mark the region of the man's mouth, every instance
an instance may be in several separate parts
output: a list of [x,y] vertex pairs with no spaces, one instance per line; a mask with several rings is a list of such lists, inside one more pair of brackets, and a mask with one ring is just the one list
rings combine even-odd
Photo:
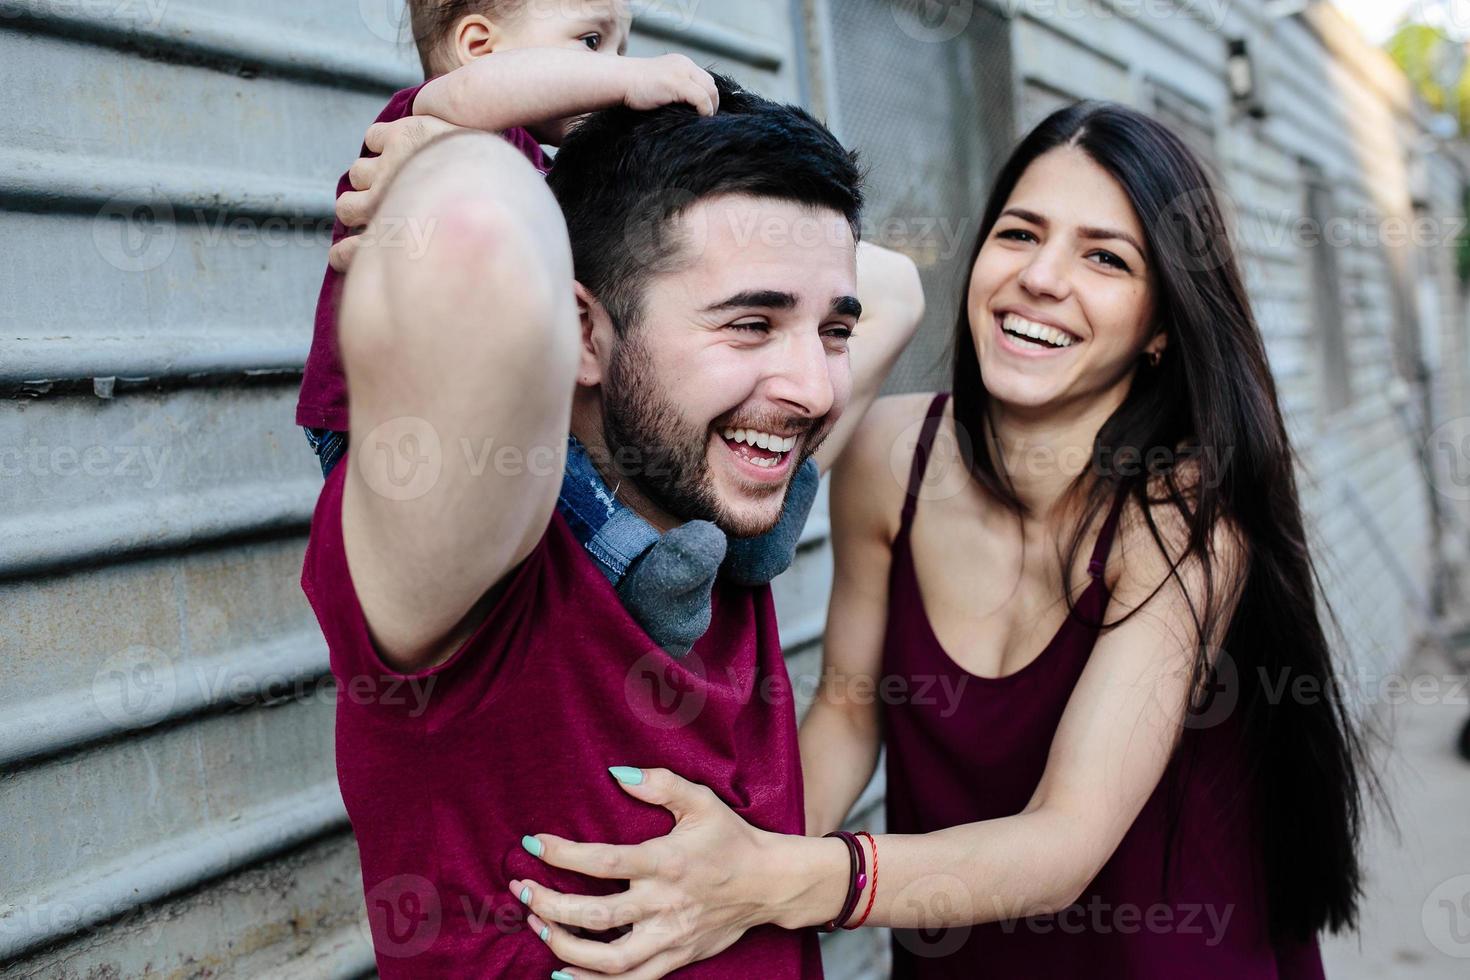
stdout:
[[1031,321],[1012,312],[998,317],[999,326],[1003,334],[1018,347],[1024,350],[1062,350],[1073,346],[1080,341],[1073,335],[1056,327]]
[[799,436],[782,436],[753,429],[742,429],[724,428],[720,433],[727,447],[739,458],[752,465],[763,469],[778,470],[784,468],[788,458],[799,442]]

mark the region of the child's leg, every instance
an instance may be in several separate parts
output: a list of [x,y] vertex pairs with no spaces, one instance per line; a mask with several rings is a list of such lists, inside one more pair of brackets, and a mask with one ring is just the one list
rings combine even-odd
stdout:
[[324,429],[304,428],[306,438],[314,453],[318,456],[324,479],[329,476],[347,450],[348,442],[347,433]]

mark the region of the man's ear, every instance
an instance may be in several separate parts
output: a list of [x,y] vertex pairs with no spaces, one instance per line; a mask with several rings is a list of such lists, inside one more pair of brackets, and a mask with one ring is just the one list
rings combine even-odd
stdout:
[[462,67],[481,57],[494,53],[504,42],[504,34],[501,28],[483,15],[474,14],[466,16],[457,22],[450,36],[450,63],[457,67]]
[[604,379],[604,366],[614,338],[614,332],[611,317],[599,300],[580,281],[574,281],[574,289],[581,332],[581,342],[577,381],[580,387],[595,387],[601,385]]

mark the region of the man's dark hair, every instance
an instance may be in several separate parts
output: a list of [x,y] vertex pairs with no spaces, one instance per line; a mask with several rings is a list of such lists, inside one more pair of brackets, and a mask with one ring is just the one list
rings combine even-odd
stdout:
[[558,152],[549,182],[567,220],[577,279],[602,301],[619,332],[636,323],[648,278],[680,258],[682,241],[673,231],[674,222],[695,201],[719,195],[740,194],[786,201],[843,214],[858,236],[863,198],[863,177],[854,153],[844,148],[828,129],[799,107],[779,104],[746,91],[728,77],[714,75],[722,103],[715,117],[700,116],[692,107],[677,105],[644,112],[618,108],[593,114],[570,134]]

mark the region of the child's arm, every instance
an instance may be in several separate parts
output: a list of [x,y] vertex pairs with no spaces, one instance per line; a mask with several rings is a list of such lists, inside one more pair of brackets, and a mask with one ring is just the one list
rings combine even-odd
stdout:
[[435,116],[463,127],[499,132],[518,127],[526,127],[622,105],[641,110],[685,102],[704,115],[713,115],[718,109],[718,91],[712,77],[687,57],[675,54],[652,58],[599,57],[587,52],[546,48],[514,49],[478,59],[429,82],[415,98],[414,114]]

